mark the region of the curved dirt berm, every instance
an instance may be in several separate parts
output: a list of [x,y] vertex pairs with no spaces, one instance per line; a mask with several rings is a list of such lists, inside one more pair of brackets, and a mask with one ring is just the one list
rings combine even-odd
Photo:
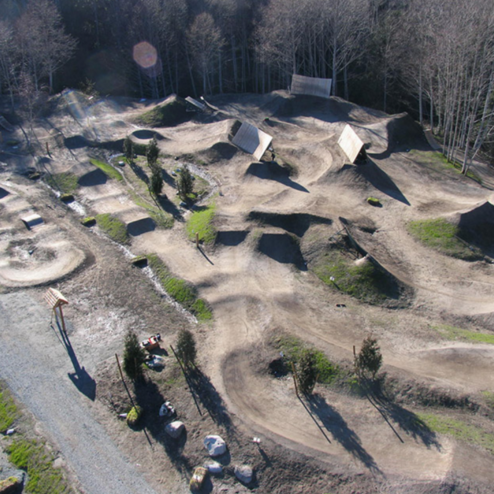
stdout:
[[259,239],[256,248],[256,250],[277,262],[283,264],[292,264],[299,269],[305,271],[307,268],[298,243],[292,236],[286,233],[272,232],[267,233],[263,233]]
[[249,220],[258,222],[262,224],[266,224],[275,227],[280,228],[299,237],[303,237],[310,227],[315,224],[321,224],[330,225],[334,222],[331,219],[305,213],[295,213],[287,214],[267,212],[257,211],[251,211],[248,216]]
[[388,139],[388,145],[387,152],[399,152],[406,151],[410,149],[430,150],[431,148],[420,124],[413,120],[413,119],[407,112],[399,114],[390,119],[386,126]]
[[0,260],[0,284],[9,287],[19,287],[41,285],[53,282],[69,274],[82,265],[86,258],[86,254],[67,240],[53,240],[49,238],[40,238],[34,237],[32,238],[10,242],[1,249]]

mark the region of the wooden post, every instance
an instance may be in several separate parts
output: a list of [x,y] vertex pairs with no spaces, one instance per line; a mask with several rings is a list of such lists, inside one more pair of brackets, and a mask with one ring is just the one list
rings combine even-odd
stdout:
[[298,398],[299,396],[299,395],[297,383],[297,376],[294,364],[292,360],[291,364],[295,389]]
[[199,248],[199,235],[197,231],[196,234],[196,248]]
[[118,354],[115,354],[116,359],[120,375],[126,391],[128,395],[130,401],[133,407],[135,407],[135,404],[129,391],[125,381],[121,367],[118,356]]
[[50,155],[49,146],[48,142],[45,142],[46,147],[46,151],[48,155]]
[[64,318],[62,307],[62,305],[59,305],[58,309],[59,308],[62,325],[62,328],[65,334],[67,334],[66,329]]

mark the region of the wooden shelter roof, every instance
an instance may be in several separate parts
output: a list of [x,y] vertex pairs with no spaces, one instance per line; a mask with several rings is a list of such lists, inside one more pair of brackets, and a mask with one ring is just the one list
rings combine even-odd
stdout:
[[53,288],[49,288],[44,294],[44,298],[47,303],[50,307],[50,308],[54,309],[63,305],[67,305],[69,303],[65,297],[63,296],[61,292]]

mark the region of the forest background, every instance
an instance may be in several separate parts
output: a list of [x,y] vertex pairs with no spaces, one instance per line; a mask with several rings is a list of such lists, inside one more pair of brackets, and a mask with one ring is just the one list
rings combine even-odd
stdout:
[[425,127],[429,127],[443,143],[446,157],[462,161],[465,171],[479,155],[494,160],[494,11],[491,0],[0,0],[0,92],[9,96],[12,106],[21,101],[32,119],[47,96],[68,87],[110,95],[158,99],[171,94],[199,96],[223,93],[268,92],[289,87],[292,73],[333,79],[333,94],[358,104],[391,113],[407,111]]

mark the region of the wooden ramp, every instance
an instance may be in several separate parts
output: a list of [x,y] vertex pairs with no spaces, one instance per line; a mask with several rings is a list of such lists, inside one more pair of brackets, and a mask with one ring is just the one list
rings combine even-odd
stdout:
[[272,137],[251,124],[244,122],[239,129],[231,142],[248,153],[252,154],[257,160],[260,160],[262,156],[272,141]]
[[331,92],[332,79],[328,79],[304,76],[295,74],[293,74],[290,92],[295,95],[303,95],[316,96],[329,99]]

